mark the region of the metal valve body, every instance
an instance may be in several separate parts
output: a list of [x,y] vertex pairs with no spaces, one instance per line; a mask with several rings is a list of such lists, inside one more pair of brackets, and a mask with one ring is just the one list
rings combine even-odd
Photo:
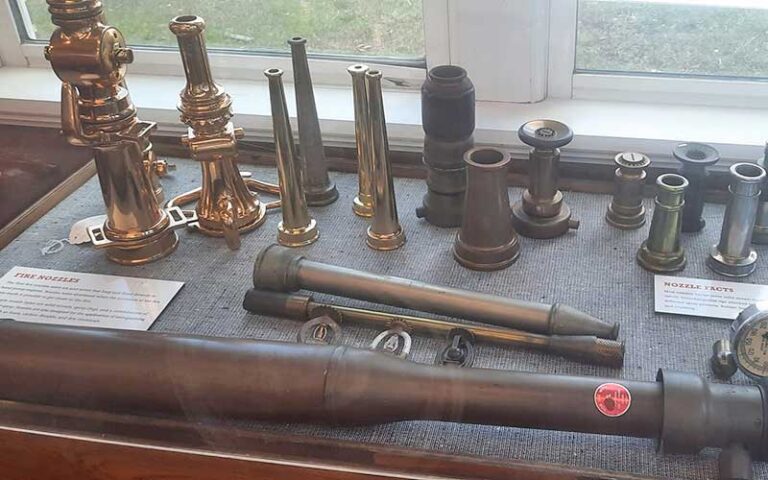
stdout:
[[689,185],[686,191],[681,231],[688,233],[697,232],[703,229],[706,223],[702,216],[704,201],[704,195],[709,174],[707,169],[719,161],[720,157],[718,151],[709,145],[694,143],[685,143],[677,146],[673,152],[673,156],[683,164],[677,172],[688,180]]
[[766,178],[766,172],[762,167],[751,163],[738,163],[730,166],[731,182],[729,187],[730,197],[726,209],[719,243],[712,247],[707,263],[709,268],[722,275],[732,277],[744,277],[753,273],[756,267],[757,253],[751,246],[753,228],[758,211],[761,192]]
[[647,175],[645,170],[650,163],[650,159],[641,153],[625,152],[617,155],[614,160],[618,168],[615,170],[614,179],[615,191],[612,201],[608,207],[605,218],[608,223],[616,228],[628,230],[640,228],[646,221],[646,212],[643,203],[643,189]]
[[518,135],[521,140],[532,147],[529,157],[529,185],[523,194],[522,200],[516,203],[512,209],[512,217],[515,229],[523,236],[543,239],[556,237],[564,234],[570,229],[578,229],[579,222],[571,218],[571,210],[563,200],[563,195],[558,189],[560,152],[559,148],[569,143],[573,137],[573,133],[567,125],[551,120],[535,120],[520,127]]
[[685,177],[675,174],[665,174],[658,177],[656,182],[657,192],[652,220],[648,237],[642,244],[637,254],[637,260],[640,265],[647,270],[660,273],[681,271],[685,266],[686,262],[685,252],[680,243],[680,235],[682,223],[682,212],[685,202],[685,192],[689,184]]

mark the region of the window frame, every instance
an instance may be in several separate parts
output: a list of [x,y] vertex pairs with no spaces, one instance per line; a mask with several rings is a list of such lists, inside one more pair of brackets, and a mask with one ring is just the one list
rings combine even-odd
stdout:
[[754,79],[678,75],[588,71],[576,70],[576,57],[578,18],[578,0],[551,0],[549,56],[550,60],[548,90],[550,98],[581,100],[613,101],[745,108],[768,108],[768,79]]

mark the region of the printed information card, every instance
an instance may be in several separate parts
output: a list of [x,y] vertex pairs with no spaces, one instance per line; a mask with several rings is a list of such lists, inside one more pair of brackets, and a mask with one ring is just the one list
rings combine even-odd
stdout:
[[161,313],[183,286],[183,282],[157,280],[30,268],[16,266],[0,279],[0,318],[8,318],[25,322],[121,329],[128,330],[148,330]]
[[752,304],[762,301],[768,301],[768,286],[752,284],[655,275],[655,311],[659,313],[667,313],[734,320],[743,309]]

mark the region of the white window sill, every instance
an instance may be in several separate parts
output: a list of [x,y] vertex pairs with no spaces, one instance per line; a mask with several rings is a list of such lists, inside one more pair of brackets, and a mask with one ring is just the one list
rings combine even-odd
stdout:
[[[761,109],[715,107],[599,101],[551,99],[537,104],[477,102],[475,143],[503,146],[512,150],[514,155],[524,155],[527,150],[518,140],[516,132],[521,123],[538,118],[552,118],[568,123],[576,133],[574,141],[563,149],[566,157],[610,160],[618,151],[631,150],[642,151],[660,163],[671,161],[670,151],[681,141],[709,143],[719,149],[723,158],[732,161],[752,161],[761,156],[768,133],[768,115]],[[59,125],[59,102],[60,82],[48,68],[0,68],[0,123],[51,127]],[[158,122],[158,133],[179,136],[187,129],[179,122],[176,107],[179,92],[185,83],[183,77],[139,75],[128,73],[128,85],[142,119]],[[266,82],[226,80],[221,82],[234,99],[235,124],[246,129],[246,138],[256,141],[271,141],[272,130],[268,92]],[[390,144],[393,149],[415,150],[420,148],[423,138],[420,122],[420,94],[418,90],[387,90],[384,95]],[[316,86],[315,93],[326,145],[349,146],[354,145],[353,109],[350,89],[342,87]],[[286,84],[289,108],[295,115],[291,84]]]

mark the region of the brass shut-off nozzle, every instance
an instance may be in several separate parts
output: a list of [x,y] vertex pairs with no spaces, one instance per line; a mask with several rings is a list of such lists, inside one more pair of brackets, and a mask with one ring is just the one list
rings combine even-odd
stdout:
[[276,68],[269,68],[264,73],[268,80],[273,123],[276,158],[279,176],[280,194],[282,205],[282,220],[278,226],[278,242],[282,245],[290,247],[299,247],[313,243],[318,239],[319,233],[315,219],[309,213],[304,189],[303,174],[300,160],[297,154],[289,120],[284,88],[282,81],[283,70]]
[[168,27],[177,38],[187,82],[180,94],[179,110],[182,122],[189,126],[188,133],[181,141],[188,147],[193,158],[200,162],[202,170],[202,186],[196,208],[198,219],[198,229],[204,234],[224,238],[231,249],[237,249],[240,245],[239,234],[253,230],[266,221],[266,207],[255,192],[250,191],[237,168],[236,161],[238,155],[237,140],[243,136],[243,130],[234,126],[230,120],[233,115],[231,97],[213,81],[204,38],[205,22],[200,16],[184,15],[172,19]]
[[624,152],[617,155],[614,160],[617,167],[614,174],[614,195],[612,201],[608,207],[605,218],[608,223],[617,228],[626,230],[637,229],[646,224],[646,212],[643,203],[643,190],[647,176],[646,169],[650,163],[650,159],[644,154],[633,152]]
[[70,144],[92,148],[108,218],[103,225],[89,228],[89,235],[95,247],[104,248],[108,259],[121,264],[134,265],[148,263],[170,254],[177,246],[178,238],[173,230],[193,220],[178,209],[162,210],[158,198],[162,193],[153,171],[155,159],[149,137],[156,124],[139,120],[124,81],[127,64],[133,62],[133,53],[119,30],[105,24],[102,2],[98,0],[47,0],[53,24],[58,25],[43,53],[62,82],[61,101],[62,130]]

